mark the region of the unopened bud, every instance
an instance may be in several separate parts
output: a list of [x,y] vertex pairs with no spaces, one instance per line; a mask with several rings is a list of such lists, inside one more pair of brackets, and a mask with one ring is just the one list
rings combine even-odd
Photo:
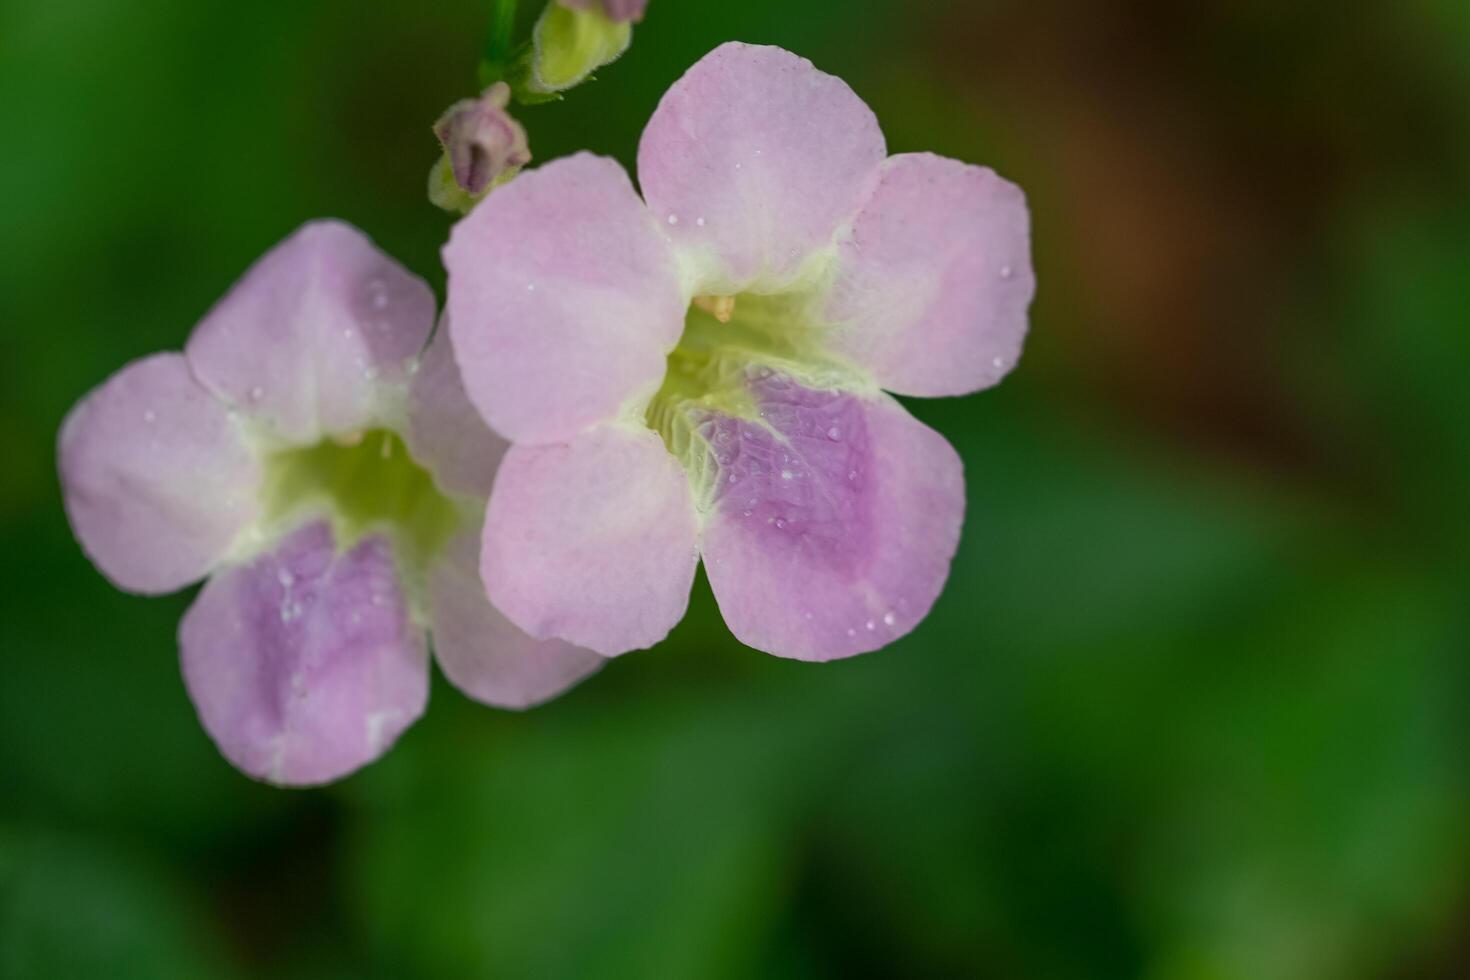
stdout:
[[602,9],[609,19],[617,23],[638,22],[642,20],[649,0],[557,0],[562,6],[577,10]]
[[461,100],[450,107],[435,124],[434,131],[445,151],[430,174],[429,195],[432,202],[448,210],[466,212],[498,183],[504,182],[531,159],[526,134],[522,126],[505,111],[510,98],[510,88],[503,82],[497,82],[476,99]]
[[[625,52],[631,41],[631,20],[641,16],[644,3],[628,0],[555,0],[549,4],[535,26],[526,88],[535,95],[551,97],[584,81],[597,69],[615,60]],[[625,15],[619,20],[614,13]]]

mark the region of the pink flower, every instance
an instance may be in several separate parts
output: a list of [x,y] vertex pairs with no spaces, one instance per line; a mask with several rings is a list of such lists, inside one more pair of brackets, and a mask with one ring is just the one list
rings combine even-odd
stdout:
[[449,274],[448,312],[469,397],[490,424],[512,441],[487,509],[480,570],[492,602],[531,636],[561,639],[610,655],[657,643],[682,616],[700,556],[726,621],[741,642],[780,656],[823,661],[876,649],[911,630],[925,616],[943,587],[964,516],[963,473],[954,449],[887,395],[954,396],[994,385],[1017,363],[1034,290],[1027,209],[1021,191],[986,169],[927,154],[888,155],[875,116],[843,82],[779,48],[726,44],[699,61],[664,97],[642,136],[637,162],[644,200],[612,160],[581,154],[524,174],[456,226],[444,255]]
[[349,225],[322,221],[305,226],[260,259],[194,330],[183,353],[155,354],[130,364],[77,404],[60,430],[59,463],[67,513],[83,547],[103,574],[125,591],[167,593],[210,576],[180,626],[183,677],[205,728],[231,762],[257,779],[295,785],[329,782],[376,758],[424,711],[428,690],[427,629],[432,628],[440,667],[465,693],[491,704],[518,708],[552,697],[600,666],[601,657],[563,642],[531,640],[488,604],[477,571],[483,505],[504,448],[466,401],[445,329],[427,346],[436,311],[432,292]]
[[637,22],[643,20],[648,0],[557,0],[560,5],[569,9],[580,10],[594,9],[600,6],[608,18],[615,22]]

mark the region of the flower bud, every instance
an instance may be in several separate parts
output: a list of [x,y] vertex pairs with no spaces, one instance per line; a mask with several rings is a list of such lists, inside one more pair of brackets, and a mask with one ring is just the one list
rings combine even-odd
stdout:
[[445,209],[466,212],[496,185],[507,180],[531,159],[526,134],[522,126],[505,111],[510,98],[510,88],[503,82],[498,82],[486,89],[479,98],[461,100],[450,107],[435,124],[434,131],[445,151],[430,174],[429,195],[432,202]]
[[649,0],[556,0],[564,7],[577,10],[589,10],[600,6],[610,20],[620,23],[642,21]]
[[551,97],[584,81],[597,69],[618,59],[631,43],[631,20],[641,17],[645,0],[554,0],[547,7],[534,27],[529,76],[525,86],[531,93]]

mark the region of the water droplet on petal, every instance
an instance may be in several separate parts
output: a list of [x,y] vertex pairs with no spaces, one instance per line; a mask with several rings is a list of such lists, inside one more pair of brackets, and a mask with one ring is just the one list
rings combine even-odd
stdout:
[[866,630],[871,631],[875,630],[876,624],[874,620],[868,619],[864,625]]
[[828,429],[826,433],[829,440],[836,441],[840,441],[841,435],[840,427],[834,426]]
[[155,413],[151,410],[144,411],[144,422],[151,423],[155,421],[156,417]]
[[1010,279],[1013,274],[1012,266],[1006,265],[1001,267],[1000,274],[1003,279]]
[[995,357],[992,362],[993,366],[998,369],[1004,368],[1004,359],[1000,357]]
[[856,636],[856,630],[852,628],[848,628],[846,631],[847,636],[852,637]]
[[776,528],[784,530],[787,527],[785,519],[777,518],[774,522]]
[[787,469],[783,469],[780,475],[783,480],[790,480],[793,478],[793,474],[791,470]]
[[375,309],[382,310],[388,306],[389,300],[386,284],[383,280],[375,278],[369,281],[368,288],[371,304]]
[[668,225],[676,225],[678,222],[678,217],[675,213],[670,213],[667,218]]
[[259,386],[254,386],[249,392],[249,397],[251,401],[259,401],[264,397],[265,391],[263,387]]

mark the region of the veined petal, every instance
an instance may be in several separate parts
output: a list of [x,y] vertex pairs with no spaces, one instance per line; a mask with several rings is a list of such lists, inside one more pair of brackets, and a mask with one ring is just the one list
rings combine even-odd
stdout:
[[200,578],[223,557],[238,534],[255,520],[262,469],[224,408],[193,377],[183,355],[166,352],[131,363],[78,403],[67,417],[60,431],[58,452],[61,481],[67,513],[80,544],[101,571],[120,588],[141,593],[171,592]]
[[493,429],[519,443],[563,442],[597,422],[616,417],[640,397],[651,396],[664,374],[665,356],[678,340],[688,299],[682,291],[673,254],[619,165],[608,159],[581,153],[526,173],[491,195],[455,227],[443,256],[449,277],[447,306],[456,354],[470,398]]
[[515,624],[536,638],[559,638],[609,656],[652,645],[663,639],[685,612],[696,565],[696,519],[688,479],[656,434],[638,426],[601,425],[568,444],[537,447],[514,445],[506,455],[487,509],[480,569],[490,600]]
[[995,384],[1017,364],[1027,326],[1027,311],[1036,286],[1030,257],[1029,212],[1021,189],[987,169],[928,154],[905,154],[892,157],[883,167],[881,180],[840,247],[840,272],[826,309],[826,318],[834,324],[828,342],[833,351],[868,369],[882,387],[901,394],[930,397],[965,394]]
[[410,452],[416,461],[430,471],[437,486],[449,493],[482,498],[489,496],[495,475],[508,444],[487,426],[466,394],[456,361],[450,332],[447,322],[441,324],[420,361],[410,386],[408,424],[404,436]]
[[754,382],[752,391],[763,414],[755,421],[716,416],[707,421],[704,435],[721,453],[713,507],[704,528],[703,551],[709,580],[726,622],[742,643],[783,657],[823,661],[874,650],[908,633],[927,613],[943,587],[958,541],[965,504],[962,465],[951,445],[884,394],[872,397],[806,388],[776,374]]
[[836,230],[858,210],[886,154],[884,139],[872,111],[842,80],[817,70],[809,61],[779,48],[727,42],[704,57],[667,91],[644,131],[638,153],[638,176],[649,206],[673,242],[708,265],[700,292],[730,294],[756,284],[772,288],[791,280],[814,251],[829,246]]
[[425,631],[411,622],[387,541],[375,535],[338,555],[329,525],[322,521],[300,529],[248,565],[224,570],[209,581],[180,624],[183,678],[206,730],[229,761],[254,778],[281,785],[309,785],[332,781],[379,757],[424,710],[429,690]]
[[557,639],[536,640],[514,625],[488,601],[479,571],[481,530],[476,526],[455,536],[430,571],[429,586],[434,654],[448,679],[468,696],[496,707],[518,709],[530,707],[554,698],[601,668],[605,660],[596,653]]
[[198,379],[221,399],[270,427],[278,437],[290,445],[309,445],[328,435],[357,431],[398,420],[385,418],[384,391],[407,380],[407,370],[430,336],[436,305],[428,286],[374,246],[359,230],[338,221],[318,221],[305,225],[258,260],[194,330],[185,352]]

